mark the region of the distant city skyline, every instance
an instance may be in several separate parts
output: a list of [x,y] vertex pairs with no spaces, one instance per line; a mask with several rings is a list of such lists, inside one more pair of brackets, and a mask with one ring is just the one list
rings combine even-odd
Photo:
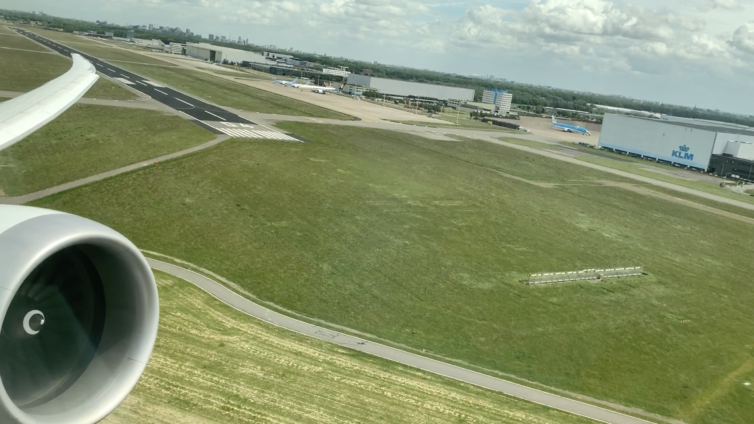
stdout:
[[754,6],[738,0],[581,0],[500,0],[447,2],[443,0],[385,0],[379,3],[337,0],[292,2],[276,0],[70,0],[63,4],[56,0],[6,0],[5,8],[42,12],[70,18],[159,25],[153,17],[159,16],[163,26],[190,28],[197,33],[218,35],[218,31],[236,42],[238,35],[254,44],[291,46],[296,50],[465,75],[492,75],[514,81],[584,92],[620,95],[657,102],[753,115],[754,109],[748,94],[754,90]]

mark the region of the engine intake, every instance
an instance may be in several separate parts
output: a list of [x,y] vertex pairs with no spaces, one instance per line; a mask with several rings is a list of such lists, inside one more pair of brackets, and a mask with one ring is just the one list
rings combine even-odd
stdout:
[[137,383],[151,355],[157,332],[159,313],[158,293],[151,269],[138,249],[122,235],[107,227],[82,217],[41,209],[16,206],[0,206],[0,383],[0,423],[73,424],[94,423],[103,419],[121,403]]

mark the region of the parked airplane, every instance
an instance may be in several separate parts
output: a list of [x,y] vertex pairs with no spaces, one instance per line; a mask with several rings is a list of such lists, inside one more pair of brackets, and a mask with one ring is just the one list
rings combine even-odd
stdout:
[[565,132],[579,133],[583,135],[592,135],[588,130],[580,126],[575,126],[557,122],[557,121],[554,115],[552,117],[552,125],[557,129],[561,130]]
[[278,84],[286,86],[291,86],[295,84],[296,84],[299,79],[298,77],[297,77],[290,81],[286,80],[277,79],[273,81],[273,84]]
[[297,88],[311,90],[315,93],[321,94],[325,94],[326,92],[330,92],[338,90],[334,87],[320,86],[311,84],[311,80],[307,79],[306,78],[306,82],[302,84],[300,83],[296,83],[292,84],[292,87]]

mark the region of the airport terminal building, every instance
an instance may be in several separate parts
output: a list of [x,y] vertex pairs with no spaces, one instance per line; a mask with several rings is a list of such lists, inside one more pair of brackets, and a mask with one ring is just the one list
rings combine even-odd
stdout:
[[714,173],[721,176],[753,181],[754,175],[754,129],[725,123],[676,118],[662,120],[634,117],[612,114],[605,114],[599,144],[601,148],[651,160],[706,172]]
[[354,74],[347,75],[347,84],[354,86],[359,86],[365,89],[371,89],[388,96],[410,97],[409,96],[429,99],[448,100],[452,99],[464,101],[464,102],[473,101],[475,92],[471,89],[405,81],[375,77],[371,76]]

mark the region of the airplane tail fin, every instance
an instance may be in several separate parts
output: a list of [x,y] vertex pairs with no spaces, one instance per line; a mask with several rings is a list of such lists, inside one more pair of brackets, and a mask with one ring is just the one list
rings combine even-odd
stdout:
[[556,119],[554,115],[552,115],[552,122],[553,124],[557,123]]
[[295,84],[299,79],[299,77],[294,78],[291,82],[291,84]]

